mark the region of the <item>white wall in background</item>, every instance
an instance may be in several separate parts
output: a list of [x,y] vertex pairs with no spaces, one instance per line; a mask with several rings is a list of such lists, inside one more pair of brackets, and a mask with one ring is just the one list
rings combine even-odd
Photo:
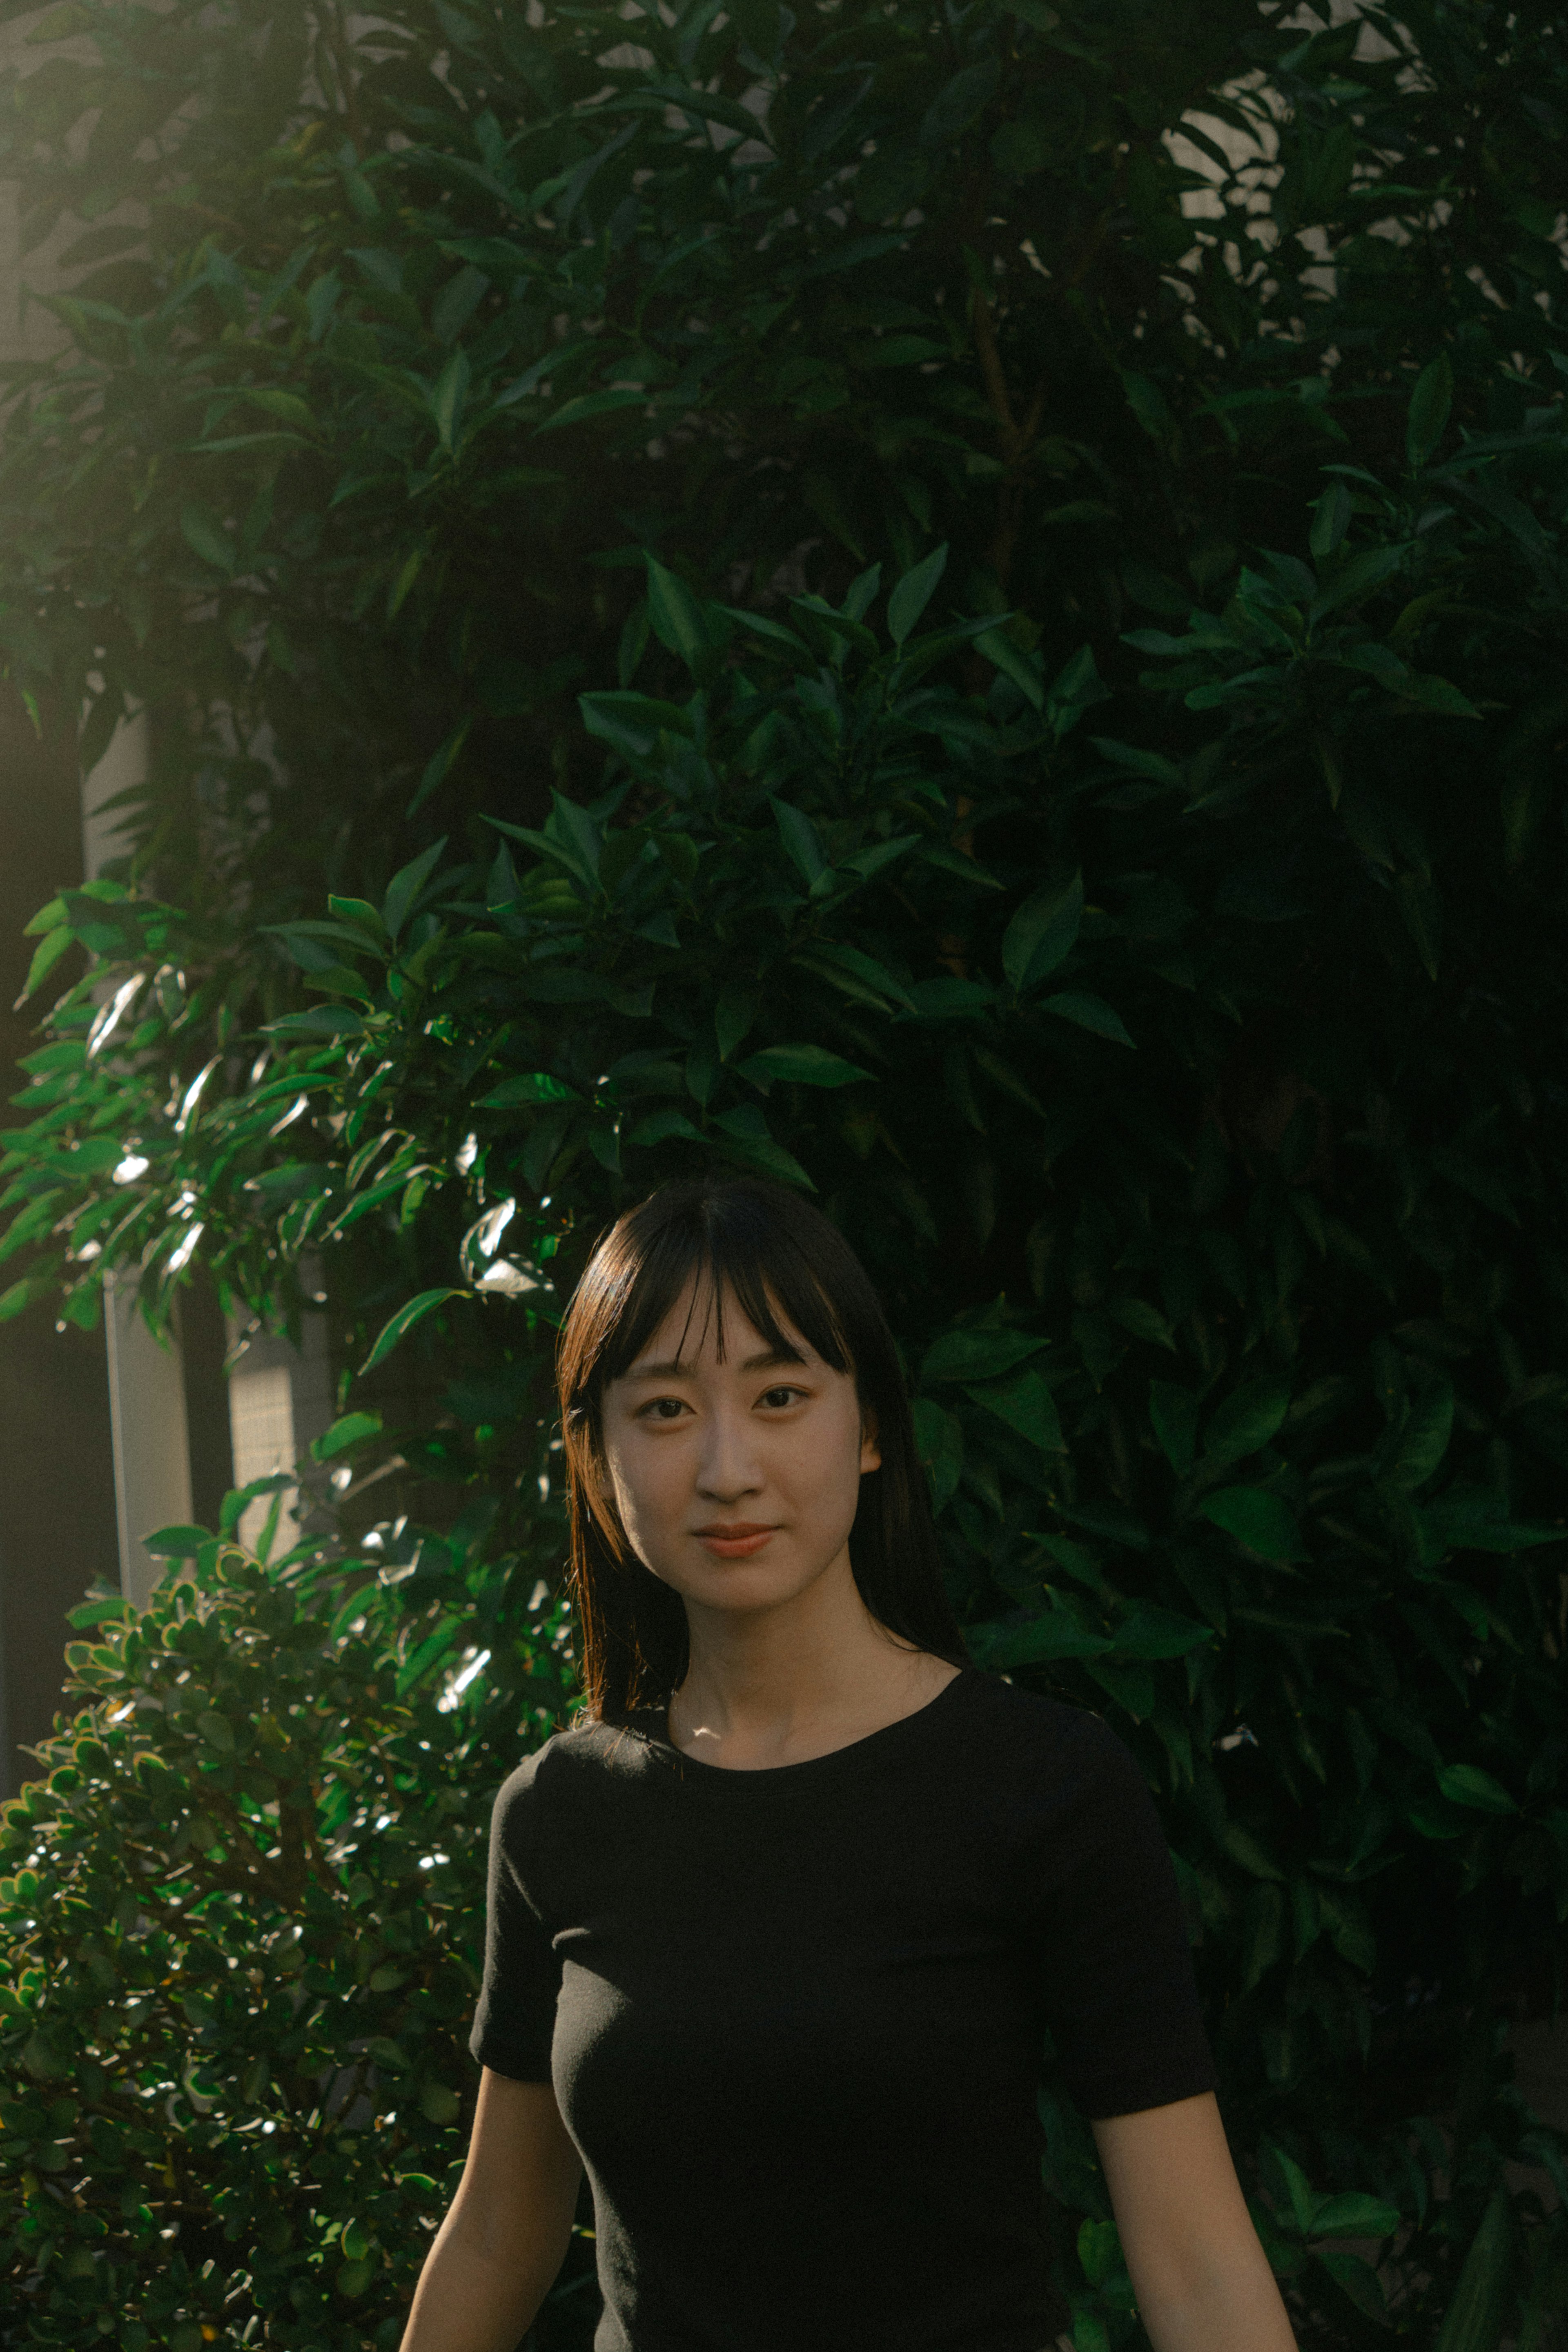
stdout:
[[[134,1279],[125,1276],[106,1285],[105,1315],[120,1589],[137,1606],[144,1605],[167,1565],[146,1551],[141,1538],[166,1526],[190,1523],[193,1507],[183,1366],[177,1340],[172,1333],[160,1342],[148,1328],[136,1307]],[[120,723],[101,760],[82,781],[83,878],[93,879],[119,851],[120,819],[103,810],[103,803],[145,778],[150,749],[146,718],[141,714]]]
[[[246,1339],[244,1326],[230,1322],[230,1347],[243,1349],[229,1376],[229,1415],[235,1488],[294,1466],[333,1420],[333,1397],[324,1317],[309,1314],[304,1318],[301,1347],[256,1329]],[[240,1541],[254,1549],[267,1521],[273,1498],[263,1496],[247,1506],[237,1528]],[[298,1537],[298,1490],[287,1488],[272,1550],[280,1555]]]
[[106,1333],[121,1591],[138,1607],[144,1606],[169,1565],[146,1551],[141,1538],[166,1526],[190,1524],[193,1507],[183,1360],[173,1336],[161,1343],[149,1330],[135,1305],[135,1278],[110,1279],[106,1288]]

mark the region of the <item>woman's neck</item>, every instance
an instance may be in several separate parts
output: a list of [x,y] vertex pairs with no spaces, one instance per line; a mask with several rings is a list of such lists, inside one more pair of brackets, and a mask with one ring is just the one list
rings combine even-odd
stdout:
[[870,1614],[854,1583],[846,1553],[784,1608],[763,1612],[688,1611],[691,1663],[669,1709],[669,1738],[685,1753],[723,1768],[754,1769],[807,1760],[862,1738],[926,1705],[958,1670],[893,1635]]

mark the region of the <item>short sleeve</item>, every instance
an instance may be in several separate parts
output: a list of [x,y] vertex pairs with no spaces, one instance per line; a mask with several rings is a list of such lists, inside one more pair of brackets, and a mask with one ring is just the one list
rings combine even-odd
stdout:
[[538,1903],[537,1871],[530,1866],[530,1853],[538,1848],[538,1810],[543,1794],[536,1786],[539,1755],[535,1755],[508,1778],[496,1798],[490,1832],[484,1979],[468,2047],[478,2063],[511,2079],[533,2082],[551,2079],[551,2048],[562,1969]]
[[1136,1760],[1107,1727],[1089,1717],[1083,1779],[1056,1883],[1046,1961],[1046,2010],[1068,2090],[1087,2119],[1140,2112],[1215,2089],[1217,2079],[1196,1991],[1184,1906],[1155,1808]]

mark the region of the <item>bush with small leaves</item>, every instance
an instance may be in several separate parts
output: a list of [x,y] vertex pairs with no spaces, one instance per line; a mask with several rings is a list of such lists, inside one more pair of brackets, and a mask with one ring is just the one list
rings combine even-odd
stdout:
[[194,1553],[142,1612],[106,1595],[83,1606],[68,1663],[82,1712],[38,1752],[44,1776],[5,1810],[0,1828],[0,1929],[11,1965],[0,1994],[0,2342],[78,2352],[100,2340],[129,2352],[193,2352],[212,2343],[341,2352],[396,2346],[413,2278],[461,2166],[475,2082],[465,2042],[476,1992],[489,1800],[503,1773],[556,1724],[571,1675],[559,1610],[521,1611],[502,1562],[481,1565],[458,1539],[404,1529],[349,1558],[309,1541],[270,1561],[194,1528],[164,1531],[162,1549]]

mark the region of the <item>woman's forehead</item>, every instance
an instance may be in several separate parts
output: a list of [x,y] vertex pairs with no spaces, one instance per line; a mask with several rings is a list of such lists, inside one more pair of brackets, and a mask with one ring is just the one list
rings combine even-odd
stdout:
[[[818,1363],[817,1354],[773,1296],[768,1299],[776,1328],[771,1334],[758,1329],[730,1287],[716,1286],[710,1277],[696,1276],[690,1279],[622,1377],[644,1375],[652,1370],[695,1370],[722,1363],[730,1369],[759,1369],[779,1360]],[[787,1345],[782,1354],[777,1344],[780,1337]]]

